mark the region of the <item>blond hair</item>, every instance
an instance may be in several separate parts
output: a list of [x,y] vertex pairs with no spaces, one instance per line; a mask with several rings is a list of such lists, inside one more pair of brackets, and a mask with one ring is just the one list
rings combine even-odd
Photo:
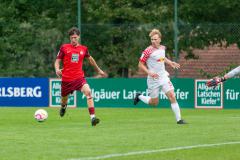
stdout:
[[158,29],[154,29],[149,33],[149,37],[151,37],[157,34],[157,36],[158,34],[160,39],[161,37],[162,36],[160,31]]

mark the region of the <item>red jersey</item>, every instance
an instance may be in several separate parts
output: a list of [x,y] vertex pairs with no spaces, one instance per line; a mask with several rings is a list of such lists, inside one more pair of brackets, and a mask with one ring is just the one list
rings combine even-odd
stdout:
[[84,58],[86,57],[90,57],[90,55],[87,47],[82,45],[74,46],[71,44],[63,44],[61,47],[59,53],[58,51],[57,59],[61,59],[63,63],[62,77],[62,81],[66,81],[67,82],[71,81],[84,77],[84,71],[82,70],[82,66]]

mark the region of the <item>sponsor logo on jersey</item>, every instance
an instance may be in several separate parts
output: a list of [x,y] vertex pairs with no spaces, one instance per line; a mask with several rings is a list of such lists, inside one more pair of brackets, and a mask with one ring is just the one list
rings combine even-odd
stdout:
[[156,61],[159,62],[163,62],[165,58],[160,58]]
[[75,62],[75,63],[79,61],[79,54],[75,53],[76,54],[72,54],[71,62]]

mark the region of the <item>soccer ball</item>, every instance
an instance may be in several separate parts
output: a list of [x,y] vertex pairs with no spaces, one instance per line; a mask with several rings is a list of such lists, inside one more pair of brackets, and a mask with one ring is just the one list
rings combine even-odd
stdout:
[[40,109],[36,110],[36,112],[34,113],[34,117],[38,122],[42,122],[46,120],[48,118],[48,114],[46,110],[42,109]]

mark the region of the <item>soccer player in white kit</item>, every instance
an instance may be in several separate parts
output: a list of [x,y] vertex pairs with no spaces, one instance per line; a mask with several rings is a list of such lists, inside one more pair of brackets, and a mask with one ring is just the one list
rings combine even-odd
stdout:
[[235,77],[235,76],[240,74],[240,66],[239,66],[235,68],[226,74],[222,77],[216,77],[207,81],[207,86],[210,87],[214,87],[218,85],[218,84],[227,80],[227,79]]
[[171,66],[176,69],[180,68],[180,65],[177,63],[172,61],[165,57],[165,51],[166,47],[162,45],[160,45],[161,41],[161,34],[159,30],[155,29],[154,29],[150,32],[149,36],[151,39],[151,45],[145,49],[142,53],[142,56],[140,57],[138,67],[142,70],[148,75],[147,80],[148,91],[149,95],[145,96],[139,93],[137,93],[134,99],[134,105],[136,105],[140,100],[147,104],[154,106],[157,106],[159,102],[159,94],[161,89],[166,95],[170,101],[171,103],[171,107],[174,113],[176,118],[177,124],[186,124],[186,122],[185,121],[181,119],[181,112],[177,101],[175,95],[174,91],[174,87],[172,83],[169,78],[169,74],[165,69],[165,63],[169,64]]

